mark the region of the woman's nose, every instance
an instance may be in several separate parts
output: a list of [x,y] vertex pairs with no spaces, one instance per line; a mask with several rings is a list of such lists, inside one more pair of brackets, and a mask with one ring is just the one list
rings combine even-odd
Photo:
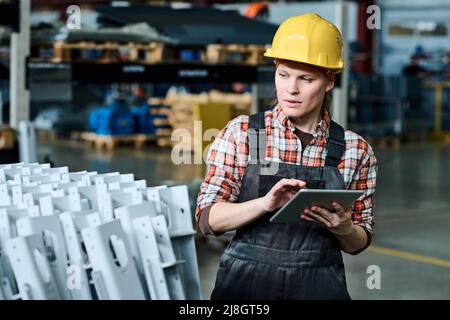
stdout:
[[287,87],[287,91],[288,93],[293,95],[294,94],[298,94],[299,92],[299,88],[297,86],[295,81],[291,81],[288,85]]

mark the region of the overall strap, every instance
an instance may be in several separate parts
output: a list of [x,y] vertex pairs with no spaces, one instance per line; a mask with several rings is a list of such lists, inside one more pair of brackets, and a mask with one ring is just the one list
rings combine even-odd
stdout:
[[344,128],[332,120],[330,122],[329,135],[326,147],[328,154],[325,161],[325,166],[337,167],[340,161],[345,150],[345,132]]
[[249,132],[248,136],[249,140],[249,150],[251,159],[255,160],[259,162],[259,158],[264,160],[265,152],[266,141],[265,126],[265,112],[260,112],[255,114],[254,114],[249,117]]

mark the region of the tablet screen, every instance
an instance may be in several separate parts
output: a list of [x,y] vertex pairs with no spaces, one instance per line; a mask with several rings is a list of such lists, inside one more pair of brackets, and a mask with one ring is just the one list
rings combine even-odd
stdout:
[[326,208],[332,208],[332,202],[338,202],[345,208],[349,207],[365,192],[362,190],[342,190],[320,189],[301,189],[283,206],[270,218],[270,221],[274,223],[297,223],[301,221],[300,215],[301,215],[305,209],[314,205]]

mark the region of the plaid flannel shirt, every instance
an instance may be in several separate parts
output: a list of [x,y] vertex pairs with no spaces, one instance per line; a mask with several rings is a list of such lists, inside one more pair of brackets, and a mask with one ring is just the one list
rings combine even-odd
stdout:
[[[218,202],[237,202],[244,174],[249,158],[248,132],[249,122],[249,116],[239,116],[228,122],[225,128],[221,130],[209,150],[208,161],[209,168],[197,199],[196,216],[197,222],[203,210]],[[311,142],[302,150],[300,139],[294,134],[295,128],[286,115],[278,105],[265,113],[266,143],[266,160],[283,162],[306,166],[324,166],[327,151],[325,147],[329,132],[330,118],[326,111],[322,111],[322,119],[315,129]],[[370,145],[361,136],[351,131],[345,130],[345,152],[337,168],[344,177],[346,189],[364,190],[364,194],[355,202],[352,208],[352,220],[354,224],[362,226],[368,234],[370,243],[374,224],[373,214],[377,169],[377,161]]]

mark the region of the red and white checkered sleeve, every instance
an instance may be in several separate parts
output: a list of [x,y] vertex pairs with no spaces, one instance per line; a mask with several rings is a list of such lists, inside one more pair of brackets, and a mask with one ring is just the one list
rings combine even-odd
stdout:
[[240,164],[242,161],[243,141],[245,141],[243,134],[248,126],[248,116],[240,116],[228,122],[226,127],[221,130],[212,145],[209,151],[207,161],[209,169],[203,182],[197,200],[197,205],[195,215],[198,221],[201,210],[218,202],[236,202],[240,192],[242,168]]
[[378,168],[377,161],[371,146],[361,139],[357,144],[362,147],[363,155],[360,163],[354,174],[352,181],[350,184],[349,189],[364,190],[364,194],[354,203],[352,219],[354,224],[362,226],[372,235],[374,223],[373,211],[374,207],[374,197],[376,185],[376,180]]

